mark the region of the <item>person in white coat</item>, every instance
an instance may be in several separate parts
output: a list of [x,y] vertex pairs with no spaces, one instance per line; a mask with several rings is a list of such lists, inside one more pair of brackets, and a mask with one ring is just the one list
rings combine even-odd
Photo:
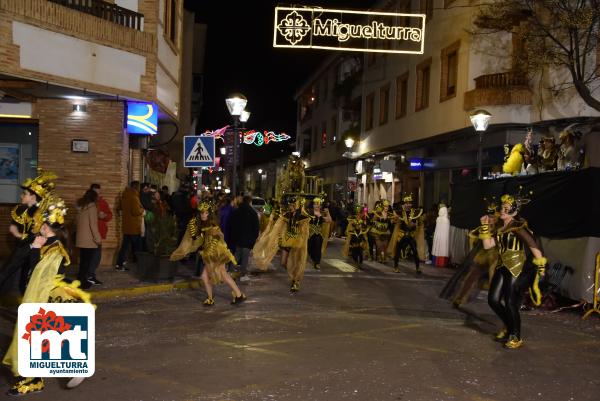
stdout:
[[446,206],[442,204],[439,209],[433,240],[433,245],[432,254],[436,259],[435,265],[439,267],[445,267],[448,261],[449,251],[449,243],[450,221],[448,217],[448,210]]

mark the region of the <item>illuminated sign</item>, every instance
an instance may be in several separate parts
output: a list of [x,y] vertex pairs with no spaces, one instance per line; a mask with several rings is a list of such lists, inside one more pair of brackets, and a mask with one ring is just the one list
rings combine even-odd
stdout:
[[357,11],[305,7],[301,8],[291,7],[275,7],[274,37],[273,42],[273,47],[304,48],[309,48],[368,52],[424,54],[425,14],[414,14],[379,12]]
[[410,158],[409,161],[410,170],[418,171],[432,169],[435,167],[435,162],[431,159],[414,158]]
[[158,107],[155,103],[137,102],[127,102],[127,132],[130,134],[153,135],[157,135],[158,111]]

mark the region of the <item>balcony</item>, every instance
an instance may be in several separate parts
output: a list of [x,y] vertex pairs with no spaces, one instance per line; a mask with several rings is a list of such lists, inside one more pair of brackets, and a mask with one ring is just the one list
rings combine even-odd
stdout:
[[144,15],[101,0],[48,0],[48,1],[82,12],[92,15],[97,17],[123,26],[141,31]]
[[138,53],[156,53],[156,36],[142,31],[144,15],[98,0],[1,0],[0,5],[0,11],[7,13],[8,18],[55,32],[69,35],[85,40]]
[[464,106],[464,110],[470,110],[474,108],[485,106],[512,105],[532,105],[532,92],[529,87],[527,77],[521,73],[513,72],[500,73],[483,75],[473,79],[475,80],[476,88],[465,93]]

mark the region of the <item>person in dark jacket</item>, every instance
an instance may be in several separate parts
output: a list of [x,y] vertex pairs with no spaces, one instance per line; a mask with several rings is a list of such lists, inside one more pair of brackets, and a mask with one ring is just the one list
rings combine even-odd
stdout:
[[229,224],[232,243],[235,247],[235,258],[237,261],[241,276],[240,281],[248,281],[247,270],[248,260],[251,249],[253,248],[259,233],[259,222],[258,215],[251,205],[251,197],[246,195],[239,206],[232,212]]
[[181,242],[187,227],[188,222],[191,220],[194,212],[190,204],[189,186],[182,184],[179,188],[171,197],[171,208],[176,218],[178,230],[178,241]]

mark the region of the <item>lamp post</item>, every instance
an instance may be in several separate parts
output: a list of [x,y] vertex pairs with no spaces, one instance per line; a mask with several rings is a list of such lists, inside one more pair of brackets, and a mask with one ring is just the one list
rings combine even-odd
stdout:
[[348,150],[345,154],[348,160],[347,163],[347,185],[345,193],[346,193],[346,200],[348,203],[350,196],[350,189],[349,185],[350,181],[350,162],[352,158],[352,154],[351,150],[354,145],[355,140],[351,137],[347,137],[344,141],[345,145]]
[[[244,143],[245,145],[244,139],[243,132],[242,135],[240,147],[240,176],[242,180],[242,191],[244,186],[246,181],[245,182],[244,163]],[[248,120],[250,117],[251,113],[247,110],[243,110],[241,115],[240,116],[241,128],[245,130],[245,124]]]
[[475,131],[479,133],[478,158],[478,180],[482,180],[482,159],[483,139],[483,135],[487,128],[490,120],[492,116],[488,111],[482,109],[478,109],[470,113],[470,119],[475,130]]
[[237,149],[239,137],[238,129],[241,115],[247,103],[246,97],[239,93],[230,95],[226,100],[226,104],[230,114],[233,118],[234,122],[234,131],[233,154],[232,181],[232,188],[233,196],[237,196],[237,187],[236,183],[237,177]]

